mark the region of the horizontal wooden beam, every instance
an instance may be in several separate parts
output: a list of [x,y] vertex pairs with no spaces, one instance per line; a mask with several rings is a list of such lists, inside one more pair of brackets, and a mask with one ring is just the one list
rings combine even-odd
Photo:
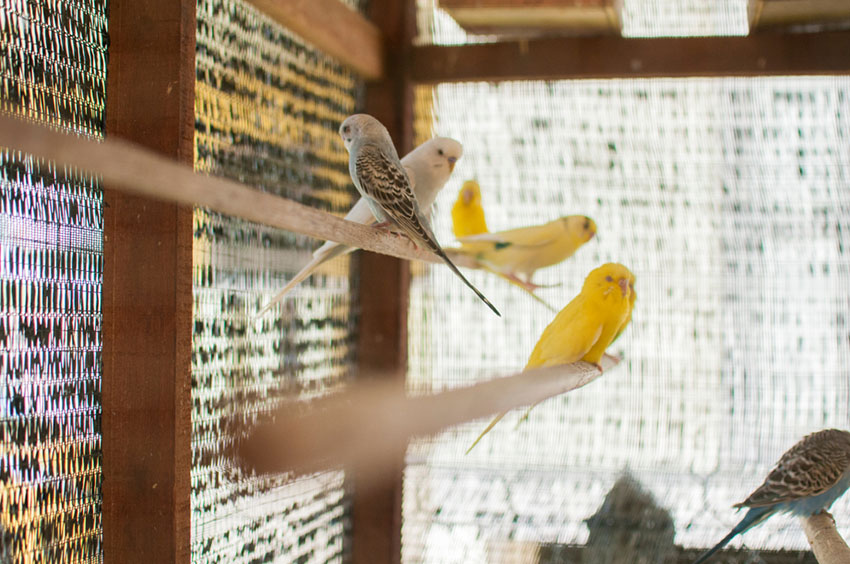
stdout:
[[[595,366],[582,361],[572,364],[533,370],[431,395],[408,397],[392,379],[357,386],[348,391],[309,403],[296,402],[286,405],[276,413],[273,421],[256,427],[241,444],[239,453],[244,463],[261,472],[285,472],[308,473],[329,467],[344,466],[357,468],[358,486],[379,484],[394,467],[396,450],[414,436],[428,436],[452,426],[541,401],[586,385],[603,374]],[[606,354],[601,361],[604,373],[619,364],[619,359]],[[459,453],[469,445],[458,445]]]
[[366,80],[378,80],[384,75],[383,39],[380,30],[366,18],[338,0],[248,0],[248,2],[284,27],[292,31],[324,53],[335,58],[342,64],[351,68]]
[[[196,205],[229,215],[321,239],[334,241],[371,251],[404,259],[440,263],[441,259],[428,251],[415,248],[407,238],[387,234],[372,227],[344,220],[331,214],[230,180],[195,173],[191,167],[119,138],[109,138],[102,142],[90,141],[49,129],[44,126],[12,117],[0,116],[0,146],[19,150],[97,175],[112,189],[185,205]],[[451,254],[457,265],[472,268],[478,267],[475,262],[461,255]]]
[[850,31],[837,32],[786,34],[763,33],[741,37],[629,38],[604,36],[590,37],[566,37],[455,46],[421,46],[413,49],[409,66],[412,80],[420,84],[433,84],[445,82],[579,79],[804,75],[850,74]]

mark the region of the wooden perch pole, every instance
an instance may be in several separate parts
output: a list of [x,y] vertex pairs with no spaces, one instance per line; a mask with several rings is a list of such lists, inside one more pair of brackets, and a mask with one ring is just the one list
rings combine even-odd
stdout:
[[[321,239],[339,242],[378,253],[410,260],[440,263],[440,259],[428,251],[416,249],[407,238],[389,235],[373,228],[339,218],[333,215],[276,195],[266,193],[230,180],[197,174],[192,168],[137,145],[118,138],[97,142],[52,130],[44,126],[12,117],[0,116],[0,146],[19,150],[97,175],[113,189],[161,200],[203,207],[229,215]],[[461,255],[453,254],[457,265],[475,269],[475,262]]]
[[826,511],[809,517],[801,518],[804,531],[819,564],[845,564],[850,563],[850,548],[839,534],[836,527],[835,522],[831,514]]
[[[451,426],[537,402],[584,386],[602,375],[595,366],[584,362],[529,371],[427,396],[407,397],[392,380],[360,385],[349,390],[308,404],[297,402],[281,408],[270,423],[261,424],[249,432],[238,453],[246,465],[260,472],[281,472],[310,473],[328,467],[343,466],[355,468],[358,473],[358,486],[380,483],[398,448],[403,448],[411,436],[431,435]],[[605,354],[600,364],[606,372],[618,364],[619,359]]]

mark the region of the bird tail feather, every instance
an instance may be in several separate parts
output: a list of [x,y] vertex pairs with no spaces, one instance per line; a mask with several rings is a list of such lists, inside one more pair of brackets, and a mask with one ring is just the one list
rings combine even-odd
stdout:
[[468,449],[465,454],[468,454],[489,431],[508,413],[504,412],[496,416],[483,431],[476,439]]
[[338,243],[334,243],[328,242],[317,250],[310,262],[305,265],[257,314],[256,317],[260,317],[280,301],[293,289],[302,281],[308,277],[322,264],[338,256],[354,250],[354,248]]
[[501,317],[501,315],[497,308],[466,278],[449,258],[439,245],[432,241],[428,241],[431,245],[431,250],[440,257],[459,278],[498,316]]
[[744,517],[720,542],[697,558],[693,564],[700,564],[706,561],[717,552],[724,547],[736,536],[743,533],[769,517],[774,513],[776,507],[770,506],[751,508]]

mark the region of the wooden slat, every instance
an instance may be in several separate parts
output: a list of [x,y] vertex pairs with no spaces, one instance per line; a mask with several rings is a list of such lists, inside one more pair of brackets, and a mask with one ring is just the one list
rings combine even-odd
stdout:
[[381,34],[377,26],[358,13],[344,5],[340,0],[246,0],[274,20],[297,34],[324,53],[333,57],[359,74],[366,80],[377,80],[383,76],[383,44]]
[[644,38],[593,37],[568,37],[457,46],[422,46],[413,49],[409,64],[412,80],[420,85],[444,82],[616,78],[751,76],[846,74],[850,71],[850,31],[810,34],[758,34],[742,37]]
[[821,24],[835,22],[850,21],[850,3],[846,0],[748,0],[748,11],[751,30],[755,29],[810,24]]
[[[191,390],[190,377],[192,302],[192,209],[114,190],[113,178],[104,176],[103,391],[103,521],[105,562],[138,563],[189,563],[190,555]],[[110,2],[110,40],[107,91],[106,138],[120,135],[142,144],[159,154],[191,164],[194,115],[195,0],[116,0]]]
[[[587,385],[602,375],[595,366],[584,362],[533,370],[431,395],[408,398],[390,379],[354,386],[348,391],[307,404],[295,401],[276,412],[273,422],[261,425],[252,431],[240,450],[243,460],[251,467],[262,472],[284,472],[309,473],[335,466],[355,467],[358,471],[358,486],[373,490],[395,476],[395,451],[406,446],[410,437],[431,435],[455,425],[542,401]],[[620,360],[606,354],[601,361],[604,372],[611,371]],[[469,445],[458,445],[458,453],[463,453]]]
[[[407,366],[407,331],[410,273],[408,262],[377,254],[361,253],[359,269],[360,304],[361,312],[358,330],[358,374],[361,380],[368,377],[383,379],[391,389],[403,392]],[[381,81],[368,84],[364,110],[386,125],[400,155],[407,154],[413,147],[413,93],[406,66],[408,53],[415,33],[415,0],[370,0],[370,17],[383,35],[386,57],[385,76]],[[383,481],[367,488],[363,482],[368,480],[368,469],[353,468],[346,476],[353,492],[352,505],[352,564],[394,564],[400,562],[401,548],[401,495],[406,444],[393,445],[385,454],[387,462]]]
[[440,0],[440,8],[446,11],[458,24],[469,32],[483,34],[497,34],[528,37],[550,34],[554,32],[584,35],[606,33],[620,35],[622,3],[618,0]]
[[[191,167],[120,139],[110,138],[103,142],[89,141],[53,131],[41,125],[6,116],[0,116],[0,145],[21,150],[99,175],[112,189],[169,202],[206,207],[218,212],[325,240],[332,240],[394,257],[438,263],[443,262],[431,253],[414,247],[406,238],[386,234],[373,228],[344,220],[327,213],[278,196],[268,194],[230,180],[195,173]],[[448,252],[457,265],[472,268],[476,266],[470,259]]]

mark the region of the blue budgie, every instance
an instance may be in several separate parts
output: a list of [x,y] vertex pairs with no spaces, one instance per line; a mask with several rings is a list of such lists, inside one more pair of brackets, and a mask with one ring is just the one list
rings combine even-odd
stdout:
[[776,513],[786,512],[799,517],[811,516],[826,510],[850,487],[850,432],[834,429],[827,429],[807,435],[784,454],[763,484],[743,502],[734,506],[739,508],[748,507],[749,511],[727,536],[697,559],[694,564],[703,563],[738,535],[757,525]]

